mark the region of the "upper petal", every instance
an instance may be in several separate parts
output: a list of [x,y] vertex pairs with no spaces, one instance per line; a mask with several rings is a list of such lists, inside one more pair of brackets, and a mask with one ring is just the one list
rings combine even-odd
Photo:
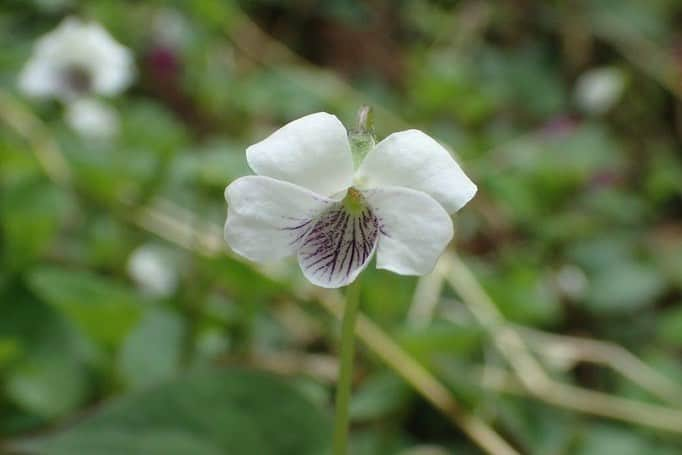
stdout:
[[353,164],[346,130],[336,116],[321,112],[308,115],[287,124],[262,141],[249,147],[246,151],[248,163],[255,173],[287,181],[307,188],[319,194],[330,196],[349,187],[352,181]]
[[365,158],[356,174],[356,179],[366,187],[391,186],[402,186],[425,192],[431,196],[443,206],[449,214],[457,211],[473,198],[477,190],[476,185],[467,177],[448,151],[431,137],[418,130],[408,130],[392,134],[379,143]]
[[363,192],[378,220],[380,228],[377,255],[377,268],[389,270],[402,275],[423,275],[429,273],[453,236],[452,220],[442,206],[428,194],[410,189],[398,187],[387,187]]
[[324,212],[317,220],[301,244],[298,254],[299,263],[306,278],[316,285],[328,288],[337,288],[351,283],[367,265],[374,253],[378,237],[378,221],[371,208],[366,206],[359,210],[349,210],[340,202]]
[[225,195],[228,205],[228,212],[225,227],[225,240],[235,252],[253,261],[262,262],[279,259],[294,254],[302,239],[311,227],[313,220],[335,201],[326,198],[293,184],[262,176],[246,176],[233,181],[225,190]]
[[120,93],[130,85],[135,74],[133,62],[133,56],[130,50],[119,43],[99,24],[93,22],[86,25],[85,31],[91,47],[90,58],[94,75],[93,87],[96,92],[106,95],[114,95]]

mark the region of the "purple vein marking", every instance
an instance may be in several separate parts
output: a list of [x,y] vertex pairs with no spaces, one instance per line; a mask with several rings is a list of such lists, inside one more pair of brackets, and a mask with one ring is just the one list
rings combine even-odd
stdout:
[[342,207],[336,206],[309,223],[301,223],[298,229],[305,229],[299,252],[299,257],[301,264],[309,273],[329,282],[339,282],[349,277],[368,260],[374,249],[379,233],[379,222],[370,208],[365,208],[361,213],[351,214]]

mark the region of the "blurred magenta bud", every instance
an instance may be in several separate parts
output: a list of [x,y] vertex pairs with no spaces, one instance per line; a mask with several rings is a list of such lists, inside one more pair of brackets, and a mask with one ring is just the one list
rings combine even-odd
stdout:
[[178,77],[181,66],[180,60],[175,50],[168,46],[162,45],[155,45],[147,54],[145,58],[145,64],[151,76],[157,80],[166,81],[173,80]]

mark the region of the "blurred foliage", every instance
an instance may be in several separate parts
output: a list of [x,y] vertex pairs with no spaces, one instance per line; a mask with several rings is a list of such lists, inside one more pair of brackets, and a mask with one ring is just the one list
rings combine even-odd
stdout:
[[[49,454],[179,453],[322,454],[328,442],[334,384],[296,364],[287,376],[260,372],[262,357],[296,355],[334,359],[336,322],[312,303],[295,297],[302,278],[293,262],[273,266],[284,279],[276,282],[228,255],[211,258],[160,239],[132,222],[134,208],[165,198],[194,213],[190,223],[223,225],[225,213],[224,186],[249,171],[243,149],[291,119],[319,110],[335,113],[349,126],[359,104],[375,105],[378,136],[409,127],[422,128],[453,148],[481,191],[456,220],[456,246],[505,316],[513,322],[553,332],[602,339],[622,345],[671,378],[682,383],[682,205],[681,2],[614,0],[492,2],[477,0],[188,1],[5,0],[0,7],[0,91],[43,121],[48,137],[26,138],[12,120],[13,105],[0,106],[0,449]],[[674,454],[682,451],[679,435],[591,417],[485,389],[471,373],[483,365],[505,365],[456,294],[444,290],[425,325],[410,318],[417,279],[367,269],[362,279],[362,309],[419,361],[442,374],[458,400],[488,421],[524,454]],[[136,55],[137,80],[126,93],[109,101],[120,117],[120,131],[111,141],[84,140],[66,125],[57,102],[28,100],[17,91],[17,76],[37,39],[69,14],[97,20]],[[353,454],[475,454],[481,451],[367,350],[361,348],[353,406]],[[160,262],[179,283],[166,293],[152,293],[131,272],[131,254],[148,244],[168,252]],[[560,372],[576,385],[656,401],[603,368],[581,363]],[[46,176],[34,152],[53,139],[75,175],[72,188],[57,185]],[[612,82],[591,72],[607,69]]]

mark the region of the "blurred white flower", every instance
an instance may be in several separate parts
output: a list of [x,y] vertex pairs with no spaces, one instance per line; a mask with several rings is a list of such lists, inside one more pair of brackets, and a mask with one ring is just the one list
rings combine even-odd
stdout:
[[67,106],[66,117],[67,122],[77,133],[86,138],[91,139],[109,139],[117,133],[119,125],[118,115],[114,110],[102,102],[92,98],[82,98],[72,102]]
[[603,114],[613,107],[620,98],[625,88],[625,77],[621,69],[613,67],[605,67],[591,70],[590,70],[581,75],[577,80],[574,94],[576,102],[579,108],[588,113],[595,114]]
[[570,298],[577,299],[584,297],[589,283],[587,277],[583,271],[583,270],[573,265],[563,265],[556,274],[556,283],[561,293]]
[[80,96],[93,94],[106,95],[113,95],[121,92],[131,83],[134,73],[132,56],[129,50],[114,40],[102,26],[93,22],[84,22],[75,18],[66,18],[56,29],[43,36],[36,44],[32,55],[19,76],[19,88],[29,96],[48,98],[58,98],[68,102]]
[[166,257],[160,249],[153,245],[143,245],[135,250],[131,255],[128,261],[128,272],[133,281],[147,294],[157,297],[167,297],[173,294],[177,288],[178,282],[178,275],[176,270],[172,264],[169,257]]
[[174,48],[182,48],[189,40],[191,34],[191,30],[186,18],[181,12],[173,8],[162,8],[154,18],[152,22],[152,29],[155,39],[162,45]]
[[249,165],[257,175],[239,178],[225,189],[228,211],[225,227],[225,239],[235,252],[253,261],[264,262],[296,254],[303,273],[314,284],[324,287],[339,287],[351,283],[367,265],[376,250],[377,267],[406,275],[422,275],[430,272],[454,233],[450,214],[464,206],[478,190],[445,148],[420,130],[408,130],[392,134],[371,149],[355,170],[346,129],[335,116],[325,113],[315,113],[289,123],[261,142],[249,147],[246,152]]

